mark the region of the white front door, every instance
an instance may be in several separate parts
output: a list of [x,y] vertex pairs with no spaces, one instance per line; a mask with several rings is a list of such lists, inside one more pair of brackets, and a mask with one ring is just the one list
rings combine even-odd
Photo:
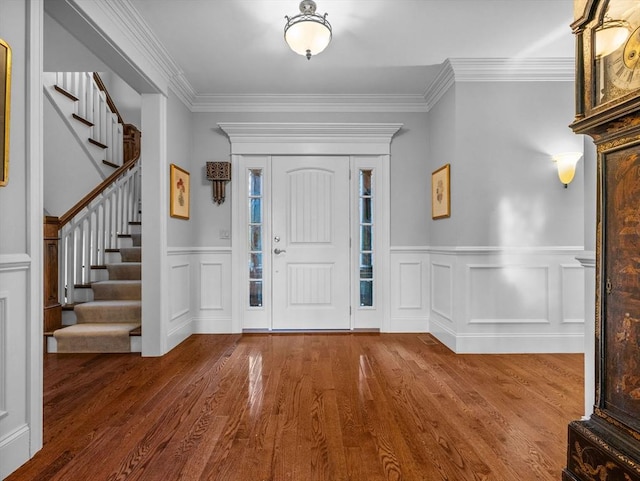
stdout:
[[288,156],[272,158],[272,253],[272,329],[350,329],[350,235],[349,158],[330,156]]

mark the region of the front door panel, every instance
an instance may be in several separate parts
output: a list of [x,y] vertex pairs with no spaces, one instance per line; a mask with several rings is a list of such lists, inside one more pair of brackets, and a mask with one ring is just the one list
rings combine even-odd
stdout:
[[349,159],[345,157],[329,157],[293,156],[289,157],[273,157],[272,162],[272,267],[273,329],[350,329],[349,302],[350,294],[349,243]]

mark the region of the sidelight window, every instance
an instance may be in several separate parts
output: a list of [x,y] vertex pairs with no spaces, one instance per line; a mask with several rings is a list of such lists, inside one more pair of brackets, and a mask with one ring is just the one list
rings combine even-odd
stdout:
[[263,304],[263,255],[264,211],[263,180],[262,169],[250,169],[248,190],[249,198],[248,206],[249,210],[249,257],[248,261],[249,273],[249,305],[252,307],[261,307]]
[[374,227],[373,220],[373,213],[372,170],[360,170],[359,175],[359,230],[360,228],[359,260],[360,306],[365,307],[369,307],[373,306],[373,290],[374,282],[373,259],[373,231]]

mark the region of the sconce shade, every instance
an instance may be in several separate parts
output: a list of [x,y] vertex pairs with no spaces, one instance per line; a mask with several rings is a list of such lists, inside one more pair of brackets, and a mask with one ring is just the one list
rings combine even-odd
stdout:
[[213,199],[215,203],[219,205],[225,201],[225,183],[231,180],[231,162],[207,162],[206,167],[207,179],[213,182]]
[[552,159],[556,164],[560,181],[566,186],[572,181],[575,175],[576,167],[577,163],[583,155],[579,152],[566,152],[553,155]]
[[285,41],[293,51],[310,59],[312,55],[316,55],[321,52],[327,47],[331,40],[332,32],[331,26],[326,18],[327,14],[321,16],[316,14],[316,3],[312,0],[303,0],[300,4],[299,8],[301,13],[291,18],[285,17],[287,20],[284,30]]

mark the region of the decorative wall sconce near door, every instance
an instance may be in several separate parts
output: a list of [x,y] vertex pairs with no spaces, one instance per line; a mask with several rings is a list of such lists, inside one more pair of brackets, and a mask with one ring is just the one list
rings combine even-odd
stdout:
[[225,184],[231,180],[231,162],[219,162],[206,162],[207,179],[213,182],[213,199],[215,203],[219,205],[223,203],[225,199]]
[[552,156],[552,160],[556,163],[559,178],[566,188],[573,179],[575,174],[577,162],[579,161],[583,154],[579,152],[564,152]]

